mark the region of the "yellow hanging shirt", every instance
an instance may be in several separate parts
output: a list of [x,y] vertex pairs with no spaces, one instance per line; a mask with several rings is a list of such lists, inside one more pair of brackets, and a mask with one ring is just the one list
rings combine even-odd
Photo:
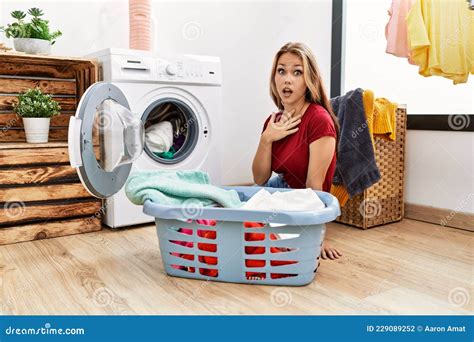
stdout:
[[408,37],[413,62],[419,66],[419,74],[426,77],[434,75],[442,76],[452,80],[454,84],[467,82],[469,73],[474,74],[474,11],[468,9],[468,3],[464,0],[416,0],[407,17]]

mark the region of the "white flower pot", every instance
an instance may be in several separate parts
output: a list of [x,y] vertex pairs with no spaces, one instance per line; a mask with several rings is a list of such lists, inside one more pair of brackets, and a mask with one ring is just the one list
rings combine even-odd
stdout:
[[51,52],[51,42],[47,40],[30,38],[14,38],[14,46],[16,51],[28,53],[28,54],[49,55]]
[[50,118],[23,118],[23,122],[26,136],[27,143],[47,143],[48,139],[50,123]]

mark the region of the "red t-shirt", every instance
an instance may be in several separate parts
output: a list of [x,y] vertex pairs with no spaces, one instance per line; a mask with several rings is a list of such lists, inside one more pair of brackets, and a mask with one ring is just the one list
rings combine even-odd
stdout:
[[[297,189],[302,188],[306,188],[306,183],[309,161],[309,145],[313,142],[325,136],[336,137],[336,132],[335,127],[330,115],[322,106],[313,103],[308,106],[299,125],[299,130],[295,133],[288,136],[272,144],[272,171],[283,174],[285,180],[291,188]],[[335,152],[326,174],[323,184],[323,191],[329,192],[331,187],[336,165],[336,154]],[[266,128],[271,116],[266,119],[262,133]],[[281,118],[281,113],[275,117],[277,121]]]

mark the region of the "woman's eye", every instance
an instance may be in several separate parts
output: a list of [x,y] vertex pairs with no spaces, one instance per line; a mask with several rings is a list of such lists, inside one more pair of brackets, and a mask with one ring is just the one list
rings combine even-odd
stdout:
[[280,68],[278,69],[277,70],[278,74],[283,75],[284,73],[284,69]]
[[294,75],[297,76],[298,76],[302,75],[302,71],[298,70],[296,70],[295,72],[294,70]]

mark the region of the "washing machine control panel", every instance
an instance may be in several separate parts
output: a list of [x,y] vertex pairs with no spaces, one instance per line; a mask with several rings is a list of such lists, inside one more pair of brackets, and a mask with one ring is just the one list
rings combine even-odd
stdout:
[[150,83],[159,82],[183,84],[210,85],[222,85],[221,66],[220,57],[193,55],[169,55],[155,56],[148,52],[140,53],[134,50],[114,49],[106,49],[90,56],[98,59],[102,65],[103,75],[102,79],[112,82],[139,82]]
[[181,82],[203,84],[221,84],[220,75],[220,63],[215,61],[209,61],[207,62],[191,60],[169,59],[157,59],[157,76],[159,81],[177,82]]
[[202,67],[199,65],[186,64],[181,61],[169,61],[168,64],[164,63],[158,66],[158,70],[159,76],[164,77],[170,79],[180,79],[184,78],[188,79],[193,78],[201,78],[204,76],[202,71]]
[[167,75],[174,76],[177,74],[177,69],[175,65],[173,64],[168,64],[166,67],[166,71]]

